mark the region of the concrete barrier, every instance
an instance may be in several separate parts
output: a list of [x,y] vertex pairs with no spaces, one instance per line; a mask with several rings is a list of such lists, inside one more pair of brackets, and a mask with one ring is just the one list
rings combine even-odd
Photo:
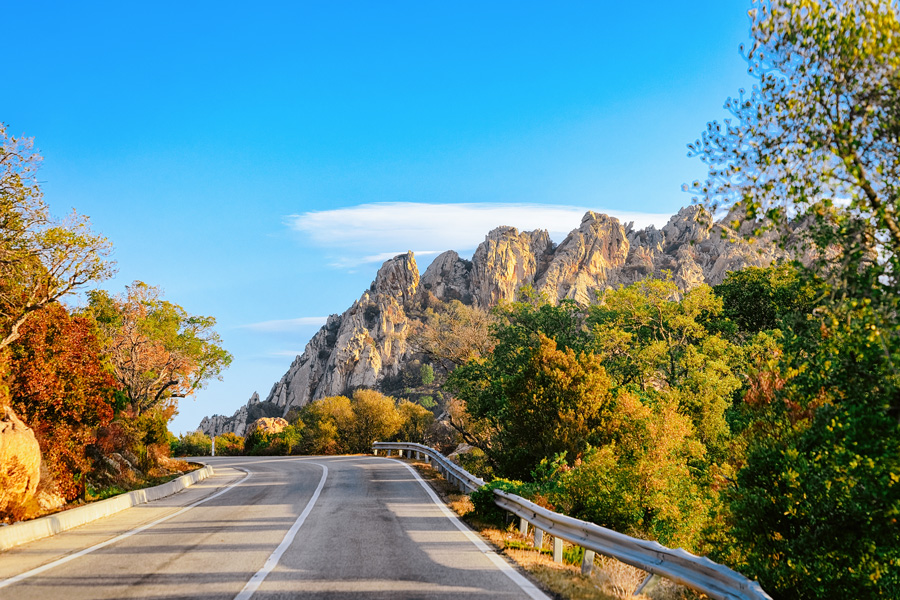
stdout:
[[0,528],[0,551],[62,532],[116,513],[128,508],[167,497],[211,476],[214,472],[212,467],[208,465],[162,485],[136,490],[110,498],[28,521],[24,521]]

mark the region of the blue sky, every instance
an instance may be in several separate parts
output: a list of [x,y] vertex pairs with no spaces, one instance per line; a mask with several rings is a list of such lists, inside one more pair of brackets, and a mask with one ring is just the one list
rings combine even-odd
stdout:
[[134,279],[162,287],[167,298],[196,314],[213,315],[234,363],[223,379],[183,403],[170,428],[177,433],[193,429],[205,414],[231,414],[256,390],[264,397],[328,314],[345,310],[371,282],[381,261],[394,252],[417,251],[422,271],[435,253],[451,248],[468,255],[495,225],[548,229],[558,243],[588,209],[629,215],[640,224],[660,221],[691,201],[679,185],[704,175],[703,164],[686,156],[686,144],[699,136],[708,120],[723,118],[723,100],[750,83],[737,47],[748,38],[747,2],[342,2],[35,2],[8,2],[3,9],[5,36],[0,117],[12,134],[33,136],[45,160],[40,174],[47,201],[58,216],[74,208],[114,243],[118,274],[103,286],[118,293]]

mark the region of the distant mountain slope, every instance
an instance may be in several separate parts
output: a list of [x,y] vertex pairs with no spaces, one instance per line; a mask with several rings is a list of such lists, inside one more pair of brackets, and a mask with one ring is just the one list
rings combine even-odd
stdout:
[[712,224],[702,208],[694,205],[680,210],[660,231],[652,226],[638,231],[610,216],[587,211],[580,224],[557,247],[544,229],[524,233],[506,225],[490,231],[469,262],[451,250],[437,256],[421,277],[412,252],[390,259],[382,265],[369,289],[341,315],[332,314],[262,403],[256,395],[231,417],[216,415],[204,418],[198,429],[215,436],[230,430],[242,435],[248,423],[261,416],[285,416],[290,409],[327,396],[346,394],[359,387],[382,388],[418,353],[406,340],[427,303],[457,301],[489,309],[504,300],[514,300],[517,290],[528,283],[552,300],[571,298],[582,304],[592,302],[595,291],[630,283],[669,272],[680,289],[689,289],[702,283],[719,284],[728,271],[770,264],[780,252],[768,237],[752,243],[738,237],[722,222]]

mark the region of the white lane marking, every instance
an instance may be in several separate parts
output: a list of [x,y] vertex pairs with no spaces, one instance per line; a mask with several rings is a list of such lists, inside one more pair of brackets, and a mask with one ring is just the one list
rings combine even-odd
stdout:
[[442,513],[500,570],[525,592],[532,600],[552,600],[517,571],[506,561],[484,543],[473,531],[460,521],[457,517],[436,494],[430,486],[425,482],[414,468],[405,463],[391,460],[394,464],[401,464],[410,471]]
[[42,573],[80,557],[110,545],[148,529],[182,514],[195,507],[218,497],[244,482],[251,477],[252,473],[239,467],[232,467],[247,473],[243,478],[214,494],[191,504],[169,515],[119,535],[115,537],[52,562],[4,580],[0,581],[0,589]]
[[326,481],[328,470],[326,466],[319,463],[310,463],[321,467],[323,471],[320,481],[314,493],[303,511],[286,534],[281,543],[269,557],[261,569],[255,574],[251,578],[234,600],[249,600],[268,575],[277,565],[281,557],[291,544],[297,533],[311,511],[320,495]]

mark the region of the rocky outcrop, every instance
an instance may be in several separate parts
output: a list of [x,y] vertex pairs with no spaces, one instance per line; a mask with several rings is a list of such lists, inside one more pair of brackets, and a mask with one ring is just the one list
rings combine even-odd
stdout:
[[248,435],[258,431],[268,434],[276,434],[281,432],[288,426],[288,422],[284,419],[280,417],[271,418],[267,417],[263,417],[254,421],[248,426],[247,431]]
[[[469,262],[451,250],[436,257],[421,278],[412,252],[385,261],[368,290],[344,314],[331,316],[261,403],[256,395],[232,417],[213,416],[202,421],[201,431],[218,434],[231,430],[243,436],[248,424],[260,416],[284,416],[293,407],[300,407],[325,396],[348,394],[359,387],[385,388],[416,355],[406,340],[428,302],[459,301],[486,309],[515,298],[519,289],[527,283],[553,303],[568,298],[583,304],[594,302],[597,292],[651,277],[670,277],[684,291],[703,283],[720,284],[728,271],[770,264],[779,252],[770,235],[752,242],[730,230],[724,222],[713,223],[701,206],[682,208],[661,230],[651,227],[638,231],[612,217],[588,211],[579,225],[557,247],[544,230],[521,232],[511,227],[499,227],[488,233]],[[266,406],[267,415],[253,415],[254,407]]]
[[629,242],[624,229],[617,219],[589,211],[584,216],[578,229],[571,232],[553,253],[549,263],[536,282],[536,289],[551,299],[557,300],[569,298],[583,304],[595,301],[595,292],[608,286],[610,275],[625,264],[629,251]]
[[232,416],[214,415],[210,417],[206,417],[202,420],[198,429],[206,435],[218,436],[228,432],[232,432],[243,437],[247,432],[247,424],[264,417],[283,417],[283,408],[270,402],[261,402],[258,394],[254,392],[247,404],[243,406]]
[[41,475],[41,454],[39,445],[32,430],[23,423],[9,407],[0,406],[0,519],[19,516],[36,493]]

